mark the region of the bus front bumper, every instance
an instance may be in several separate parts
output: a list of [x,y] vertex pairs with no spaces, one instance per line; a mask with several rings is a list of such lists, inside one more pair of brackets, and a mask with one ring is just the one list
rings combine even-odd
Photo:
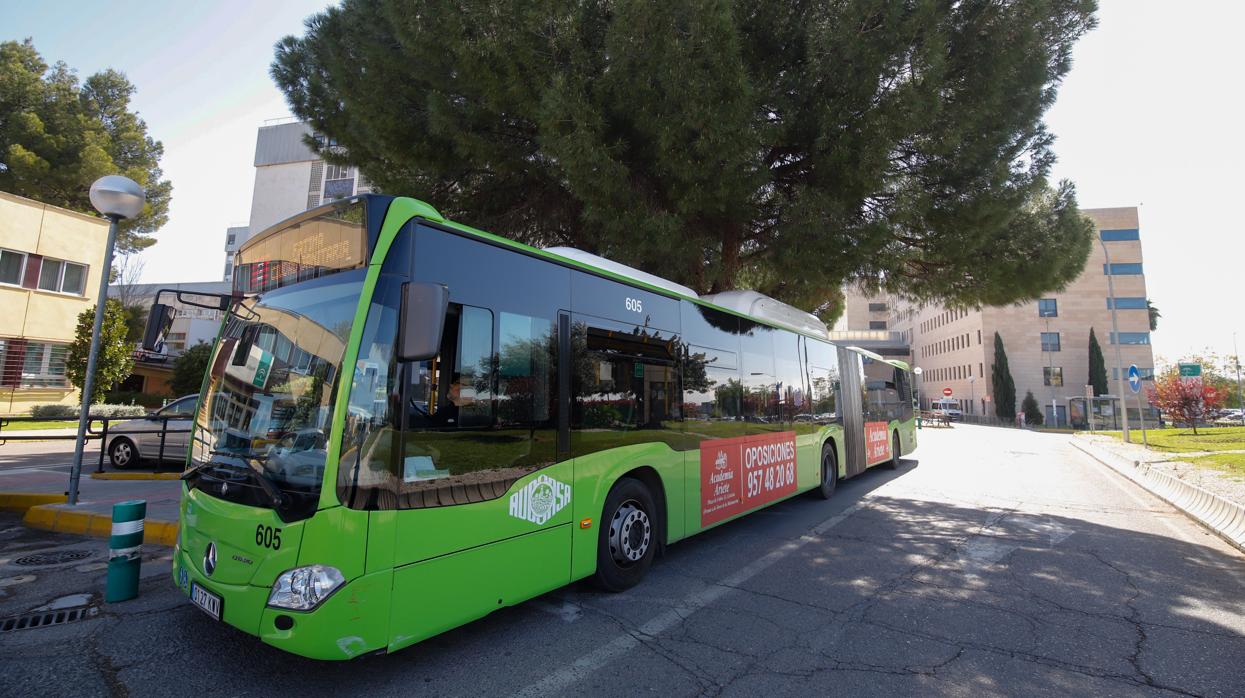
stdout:
[[296,611],[267,607],[270,587],[222,584],[205,576],[182,550],[175,549],[172,573],[174,583],[189,600],[193,586],[198,586],[220,598],[220,620],[277,648],[309,658],[325,660],[345,660],[388,647],[388,611],[392,572],[388,571],[368,575],[346,582],[316,608],[310,611]]

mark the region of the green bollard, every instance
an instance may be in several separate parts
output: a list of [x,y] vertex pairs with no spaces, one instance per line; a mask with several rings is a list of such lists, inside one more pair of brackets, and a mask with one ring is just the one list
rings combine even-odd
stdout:
[[112,527],[109,542],[109,559],[107,571],[105,602],[117,602],[132,599],[137,597],[146,506],[146,500],[132,500],[114,504],[112,514]]

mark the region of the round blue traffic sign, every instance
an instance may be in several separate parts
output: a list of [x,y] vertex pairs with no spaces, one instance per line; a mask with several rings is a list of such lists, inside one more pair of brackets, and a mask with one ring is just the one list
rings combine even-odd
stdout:
[[1128,381],[1131,391],[1139,394],[1141,385],[1141,378],[1139,370],[1137,366],[1134,364],[1128,368]]

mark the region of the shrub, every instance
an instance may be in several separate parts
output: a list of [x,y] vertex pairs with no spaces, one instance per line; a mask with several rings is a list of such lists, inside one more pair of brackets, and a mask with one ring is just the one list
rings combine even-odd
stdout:
[[[91,417],[141,417],[147,413],[147,409],[140,405],[114,404],[99,404],[91,406]],[[56,403],[32,406],[31,411],[31,417],[51,417],[76,419],[80,411],[80,406]]]
[[76,418],[79,413],[80,407],[73,405],[55,403],[51,404],[36,405],[31,408],[31,417],[39,417]]

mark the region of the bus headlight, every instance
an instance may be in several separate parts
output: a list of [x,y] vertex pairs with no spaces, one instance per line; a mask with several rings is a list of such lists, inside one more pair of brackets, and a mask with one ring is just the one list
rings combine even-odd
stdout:
[[341,573],[335,568],[318,564],[284,571],[274,583],[267,604],[272,607],[304,611],[314,609],[345,581]]

